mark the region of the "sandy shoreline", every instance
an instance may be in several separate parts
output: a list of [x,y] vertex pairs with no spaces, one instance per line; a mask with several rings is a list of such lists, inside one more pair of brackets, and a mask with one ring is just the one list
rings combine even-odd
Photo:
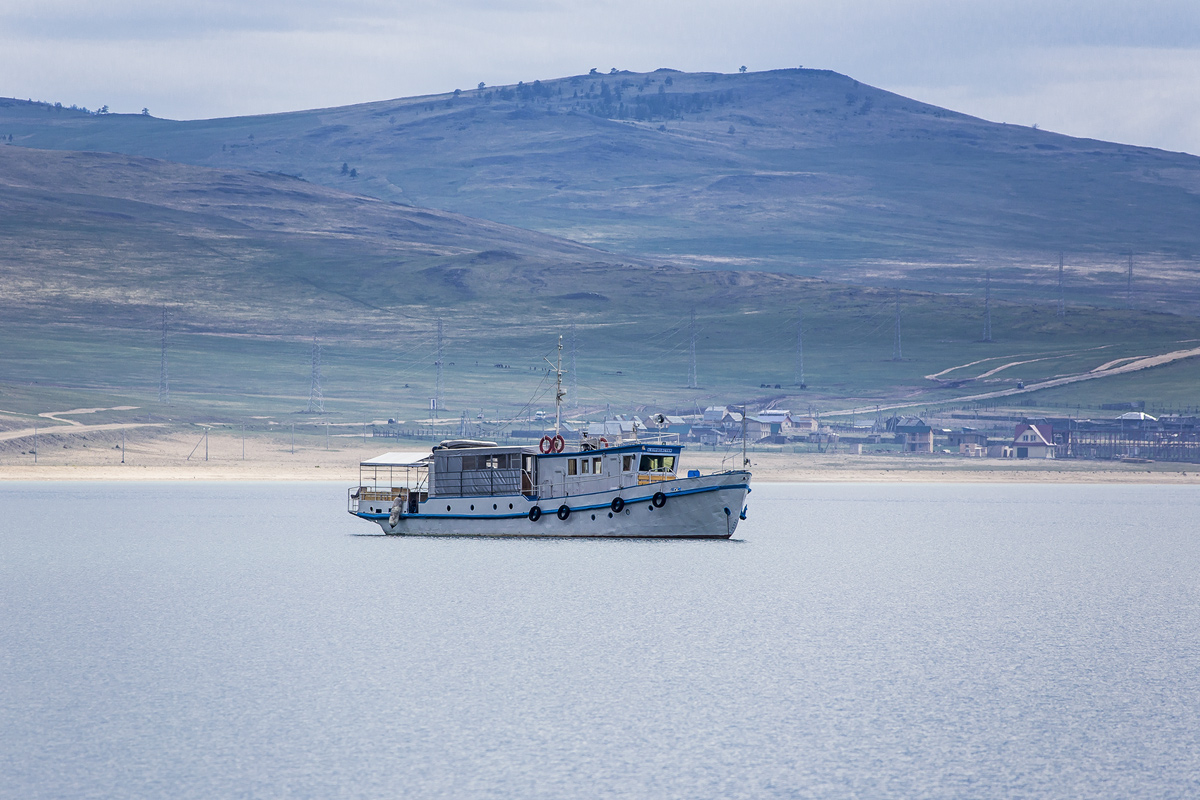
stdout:
[[[7,452],[0,461],[0,481],[336,481],[350,486],[357,482],[359,461],[391,449],[410,449],[371,440],[334,438],[325,450],[323,440],[298,443],[293,453],[290,442],[268,437],[246,437],[244,460],[240,437],[211,437],[207,462],[194,435],[168,435],[127,441],[124,464],[119,446],[110,441],[93,441],[91,446],[52,449],[44,447],[35,466],[31,453]],[[944,456],[911,456],[749,453],[755,482],[950,483],[1169,484],[1200,484],[1200,465],[1165,463],[1136,464],[1091,461],[1019,462]],[[709,472],[735,468],[741,455],[685,450],[683,467]]]

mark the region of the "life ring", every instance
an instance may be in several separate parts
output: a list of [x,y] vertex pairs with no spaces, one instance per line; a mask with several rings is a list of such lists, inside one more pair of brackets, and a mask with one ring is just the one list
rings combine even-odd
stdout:
[[563,521],[567,520],[571,513],[571,510],[569,506],[564,504],[558,508],[557,513],[558,518]]
[[607,448],[609,444],[608,440],[602,436],[598,441],[598,443],[600,448]]
[[539,449],[542,454],[548,454],[554,451],[554,439],[548,435],[542,437],[539,444]]
[[666,495],[661,492],[656,492],[653,496],[651,501],[653,506],[656,508],[661,508],[665,505],[666,499]]
[[552,452],[557,453],[563,452],[565,448],[565,439],[560,435],[556,434],[552,440]]
[[624,509],[625,501],[620,497],[615,497],[611,502],[610,507],[613,513],[620,513]]
[[542,511],[539,506],[535,506],[531,507],[528,513],[528,517],[531,522],[537,522],[542,515]]

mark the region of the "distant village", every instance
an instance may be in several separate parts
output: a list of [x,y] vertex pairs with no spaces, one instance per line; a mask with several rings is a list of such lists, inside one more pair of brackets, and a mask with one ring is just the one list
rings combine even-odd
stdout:
[[[1156,417],[1146,413],[1138,403],[1115,404],[1109,411],[1127,410],[1115,416],[1097,419],[1032,417],[974,411],[949,412],[935,420],[909,415],[878,416],[870,421],[821,420],[820,415],[772,408],[749,412],[737,406],[710,406],[694,414],[606,414],[603,420],[564,419],[559,428],[568,442],[586,437],[614,444],[648,439],[717,448],[778,446],[785,451],[866,454],[952,455],[967,458],[1030,459],[1077,459],[1200,462],[1200,416],[1193,414],[1166,414]],[[461,436],[535,442],[553,431],[553,417],[539,411],[532,419],[515,422],[460,418],[408,424],[393,420],[373,428],[374,437],[434,439]]]

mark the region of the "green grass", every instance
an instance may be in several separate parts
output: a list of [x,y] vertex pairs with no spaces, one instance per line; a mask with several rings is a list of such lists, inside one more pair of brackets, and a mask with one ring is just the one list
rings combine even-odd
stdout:
[[[684,269],[648,259],[625,258],[520,230],[341,194],[283,177],[202,169],[120,156],[51,153],[0,149],[0,280],[0,388],[26,413],[83,405],[155,405],[158,385],[160,308],[171,307],[171,415],[183,419],[233,422],[257,415],[291,419],[308,404],[310,338],[321,336],[327,419],[424,418],[435,389],[436,319],[445,324],[444,414],[453,417],[553,409],[545,374],[558,337],[576,327],[580,413],[593,416],[644,408],[690,410],[712,404],[768,403],[825,411],[877,404],[952,404],[956,397],[1091,369],[1109,360],[1179,350],[1179,340],[1200,338],[1200,321],[1179,315],[1072,305],[1061,320],[1045,297],[995,299],[992,343],[981,343],[983,304],[978,296],[908,291],[901,293],[903,360],[892,361],[895,292],[788,275]],[[1172,369],[1146,377],[1146,401],[1187,404],[1197,387],[1190,372]],[[968,377],[1005,362],[1043,358],[970,386],[940,387],[923,376],[980,359],[992,360],[947,377]],[[796,310],[804,311],[806,392],[793,389]],[[1142,376],[1104,379],[1055,390],[1054,398],[1092,397],[1111,381],[1138,383]],[[691,309],[696,315],[699,389],[687,389]],[[110,403],[67,398],[72,393],[123,398]]]

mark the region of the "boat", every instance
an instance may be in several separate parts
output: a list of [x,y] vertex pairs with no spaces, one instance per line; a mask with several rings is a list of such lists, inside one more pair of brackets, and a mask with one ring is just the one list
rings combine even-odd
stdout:
[[348,512],[355,516],[378,524],[385,534],[437,536],[603,537],[632,538],[730,538],[745,515],[751,477],[743,452],[742,468],[704,475],[693,469],[683,473],[680,467],[683,444],[641,439],[617,443],[584,436],[570,449],[561,434],[561,338],[554,435],[547,434],[537,446],[503,446],[491,441],[448,440],[426,451],[389,452],[361,462],[358,484],[348,490]]

